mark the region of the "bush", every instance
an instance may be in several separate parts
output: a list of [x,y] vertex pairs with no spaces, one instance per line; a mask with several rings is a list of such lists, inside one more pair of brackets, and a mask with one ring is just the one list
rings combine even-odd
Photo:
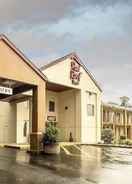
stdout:
[[126,141],[126,136],[125,135],[121,135],[119,140],[119,144],[127,144],[125,143]]
[[106,144],[112,144],[113,138],[113,134],[112,129],[108,128],[104,128],[106,129],[103,129],[101,134],[101,138],[104,142]]
[[132,140],[127,139],[125,143],[125,144],[130,145],[132,145]]
[[42,142],[44,145],[55,144],[57,141],[58,134],[59,132],[58,128],[56,128],[52,122],[49,122],[46,127],[45,133],[43,135]]
[[132,140],[128,139],[124,139],[126,140],[120,140],[120,144],[128,145],[132,145]]
[[120,140],[126,140],[126,136],[122,135],[120,136]]

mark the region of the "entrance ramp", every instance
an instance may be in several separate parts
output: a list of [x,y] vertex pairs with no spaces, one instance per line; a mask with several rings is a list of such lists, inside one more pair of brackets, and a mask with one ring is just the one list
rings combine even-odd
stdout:
[[96,155],[95,154],[94,156],[95,152],[91,152],[91,147],[90,149],[88,145],[84,145],[78,142],[74,142],[72,143],[60,143],[60,146],[63,151],[64,154],[65,152],[65,155],[73,157],[80,157],[84,156],[82,157],[86,159],[84,160],[90,160],[94,158],[96,159]]

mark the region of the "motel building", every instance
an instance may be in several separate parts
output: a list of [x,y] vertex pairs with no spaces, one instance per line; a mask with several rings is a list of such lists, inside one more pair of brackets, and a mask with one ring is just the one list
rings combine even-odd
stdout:
[[59,134],[58,141],[68,142],[71,133],[74,142],[87,143],[96,143],[100,141],[101,133],[101,89],[91,74],[86,67],[81,61],[79,57],[74,53],[67,55],[48,64],[39,69],[18,49],[15,46],[6,36],[2,35],[0,37],[0,109],[0,144],[30,144],[30,151],[40,151],[41,147],[40,141],[45,128],[46,123],[53,121],[59,129]]
[[[115,143],[119,143],[122,136],[126,138],[128,140],[132,140],[132,107],[128,105],[124,105],[124,103],[118,104],[110,102],[108,103],[104,103],[103,101],[102,106],[102,129],[108,128],[112,130],[113,134],[114,141]],[[122,99],[127,98],[125,97],[121,97]]]

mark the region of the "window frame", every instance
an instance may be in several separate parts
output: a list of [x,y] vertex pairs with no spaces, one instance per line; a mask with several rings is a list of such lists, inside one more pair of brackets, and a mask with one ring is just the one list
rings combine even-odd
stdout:
[[55,112],[55,101],[51,100],[49,100],[49,104],[48,108],[49,112]]
[[[87,104],[87,115],[90,116],[94,117],[95,115],[95,105],[93,104]],[[90,108],[91,108],[91,109],[90,110]]]

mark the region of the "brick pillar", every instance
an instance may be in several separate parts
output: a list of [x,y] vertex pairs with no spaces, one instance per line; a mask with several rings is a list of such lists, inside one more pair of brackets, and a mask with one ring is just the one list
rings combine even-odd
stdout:
[[42,134],[45,128],[45,83],[42,82],[40,85],[33,88],[32,106],[32,133],[30,135],[30,151],[33,152],[39,153],[40,152],[42,148],[41,143]]

